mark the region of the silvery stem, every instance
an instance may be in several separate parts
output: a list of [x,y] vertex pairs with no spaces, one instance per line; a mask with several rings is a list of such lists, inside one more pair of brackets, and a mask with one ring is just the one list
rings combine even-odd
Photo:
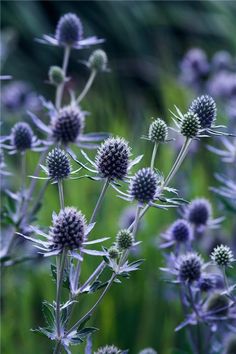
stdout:
[[94,80],[96,76],[97,72],[96,70],[92,70],[90,74],[89,78],[83,90],[77,99],[76,102],[78,104],[82,101],[88,92],[91,87]]
[[150,167],[153,169],[155,164],[155,160],[157,152],[158,147],[158,143],[155,142],[154,145],[152,155]]
[[[64,52],[64,56],[63,61],[62,70],[64,74],[65,79],[66,79],[66,75],[69,59],[71,48],[70,46],[66,46]],[[64,89],[65,84],[64,82],[57,87],[56,96],[56,108],[58,111],[61,107],[61,103]]]

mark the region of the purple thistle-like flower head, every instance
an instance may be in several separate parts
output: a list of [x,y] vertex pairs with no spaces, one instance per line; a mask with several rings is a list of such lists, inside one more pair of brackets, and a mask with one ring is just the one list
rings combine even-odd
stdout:
[[201,278],[200,279],[198,285],[199,283],[199,289],[203,292],[209,292],[215,289],[216,289],[217,285],[217,276],[210,274],[202,274]]
[[194,200],[185,208],[185,216],[188,221],[192,224],[197,227],[204,226],[206,226],[212,214],[212,208],[210,202],[206,199],[202,198],[198,198]]
[[58,23],[57,26],[55,36],[59,44],[64,45],[68,45],[70,46],[76,43],[82,39],[83,34],[83,30],[81,22],[78,16],[72,13],[67,13],[60,18]]
[[52,120],[52,137],[58,142],[62,142],[65,146],[69,143],[74,143],[79,135],[82,133],[84,126],[84,116],[81,110],[77,107],[68,106],[61,109],[56,117]]
[[177,260],[177,267],[179,280],[183,282],[187,282],[191,283],[199,280],[201,276],[202,266],[203,263],[201,257],[195,253],[188,253],[184,255],[181,255]]
[[178,243],[183,243],[187,242],[191,240],[193,236],[193,232],[191,226],[187,221],[183,219],[178,219],[180,220],[176,220],[171,226],[169,230],[171,237],[174,240]]
[[203,95],[201,96],[196,98],[191,104],[188,111],[192,112],[197,115],[198,118],[200,122],[201,128],[205,129],[206,128],[211,128],[215,121],[217,112],[215,101],[214,102],[213,98],[208,95]]
[[232,64],[232,57],[230,53],[226,51],[219,51],[215,53],[212,59],[212,66],[215,71],[228,70],[231,68]]
[[133,176],[130,183],[129,192],[131,197],[141,203],[148,203],[154,200],[154,199],[156,195],[158,182],[158,176],[153,169],[149,168],[142,168]]
[[11,143],[15,150],[22,152],[32,147],[33,139],[34,135],[32,130],[28,123],[23,122],[19,122],[14,125],[11,131]]
[[122,351],[115,346],[113,345],[107,345],[104,347],[102,347],[98,349],[95,353],[96,354],[120,354],[121,352]]
[[71,171],[71,168],[69,159],[65,151],[61,150],[62,149],[55,148],[47,155],[46,162],[48,170],[48,174],[51,179],[56,181],[61,180],[66,178],[70,175]]
[[123,180],[127,176],[129,164],[130,150],[127,142],[123,139],[118,137],[119,138],[108,138],[100,147],[97,152],[96,158],[95,158],[97,169],[100,175],[104,178]]
[[79,211],[72,207],[67,207],[60,211],[58,215],[53,215],[53,224],[50,228],[50,235],[52,238],[52,244],[51,249],[57,249],[61,250],[65,248],[72,250],[79,249],[81,248],[83,243],[85,240],[85,235],[86,223],[84,215]]

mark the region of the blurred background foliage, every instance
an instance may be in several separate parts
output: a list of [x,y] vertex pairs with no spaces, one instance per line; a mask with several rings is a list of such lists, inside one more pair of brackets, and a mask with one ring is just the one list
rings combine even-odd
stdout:
[[[234,55],[236,51],[235,23],[236,1],[2,1],[1,21],[2,29],[2,73],[12,75],[14,79],[28,82],[34,91],[50,100],[54,100],[54,89],[46,83],[48,70],[51,65],[61,65],[62,49],[44,46],[33,40],[45,33],[54,33],[58,17],[67,12],[74,12],[81,18],[86,35],[96,35],[107,40],[101,47],[108,53],[110,73],[100,75],[83,103],[83,109],[91,112],[86,125],[87,131],[109,131],[113,134],[123,136],[130,141],[134,155],[144,153],[143,167],[149,163],[151,146],[139,137],[147,132],[151,117],[160,116],[170,123],[170,110],[175,104],[184,110],[194,95],[178,82],[179,62],[186,50],[192,47],[202,47],[210,57],[217,51],[224,49]],[[94,348],[111,342],[124,349],[129,348],[131,354],[147,346],[152,346],[161,354],[191,353],[184,332],[175,333],[174,328],[181,321],[182,315],[178,301],[173,301],[176,293],[165,290],[172,288],[164,283],[158,267],[163,265],[163,257],[155,246],[154,239],[178,216],[176,211],[167,212],[154,210],[149,212],[140,230],[139,239],[143,241],[138,256],[145,259],[142,270],[133,274],[130,280],[125,280],[122,285],[114,285],[97,311],[91,324],[99,328],[93,339]],[[49,262],[19,264],[5,271],[2,286],[2,321],[4,325],[1,332],[3,353],[39,354],[51,352],[48,340],[28,331],[42,324],[41,305],[42,299],[53,300],[55,289],[49,274]],[[223,208],[207,188],[214,182],[213,174],[219,167],[219,160],[206,150],[204,141],[196,152],[186,160],[174,184],[186,199],[204,195],[213,202],[215,215],[220,216]],[[100,186],[89,180],[65,182],[66,203],[80,208],[89,217],[94,207]],[[118,229],[118,220],[127,203],[115,197],[114,191],[110,190],[101,211],[95,232],[97,236],[114,236]],[[80,61],[87,60],[92,48],[73,52],[69,66],[70,86],[78,92],[83,88],[89,73]],[[58,210],[58,199],[56,186],[49,186],[39,216],[38,225],[50,225],[52,210]],[[176,152],[177,143],[171,143],[160,147],[156,167],[165,174],[170,168]],[[3,132],[8,131],[16,120],[27,119],[26,113],[3,116]],[[19,162],[17,157],[7,159],[16,174],[6,182],[15,191],[18,183],[17,172]],[[97,261],[88,256],[84,261],[85,277],[95,266]],[[33,171],[38,158],[36,153],[29,153],[27,160],[30,175]],[[89,299],[81,299],[80,310],[82,314],[94,299],[92,295]],[[225,231],[230,238],[231,223],[230,217],[224,224]],[[72,353],[83,353],[83,347],[76,347]],[[214,239],[219,234],[212,233],[208,237]],[[219,121],[228,120],[221,115]]]

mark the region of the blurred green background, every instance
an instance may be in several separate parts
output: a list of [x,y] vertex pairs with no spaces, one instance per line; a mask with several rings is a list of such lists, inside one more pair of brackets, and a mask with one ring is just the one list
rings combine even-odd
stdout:
[[[130,141],[134,155],[145,154],[142,167],[150,163],[151,145],[139,137],[147,132],[151,117],[162,117],[170,124],[170,110],[175,104],[184,110],[193,97],[193,93],[180,85],[177,79],[180,59],[190,47],[202,47],[210,57],[215,51],[223,49],[235,54],[236,50],[235,22],[236,14],[236,1],[45,1],[2,1],[1,21],[3,38],[8,44],[2,67],[2,74],[11,74],[15,80],[22,80],[30,83],[34,91],[54,101],[54,89],[46,83],[48,70],[51,65],[61,65],[63,50],[38,44],[34,39],[45,33],[53,33],[59,16],[67,12],[74,12],[81,18],[86,35],[96,35],[107,40],[101,47],[107,52],[111,72],[99,75],[94,85],[83,103],[82,108],[91,112],[86,125],[86,131],[107,131],[124,137]],[[164,282],[159,268],[163,263],[163,257],[154,244],[154,240],[177,216],[177,212],[151,210],[146,217],[138,237],[142,241],[139,257],[146,259],[141,270],[120,285],[115,284],[102,303],[90,324],[100,329],[93,337],[94,350],[100,345],[113,343],[123,349],[129,348],[132,354],[145,347],[152,346],[161,354],[191,353],[184,332],[175,333],[174,329],[183,317],[175,292],[168,291],[172,288]],[[43,324],[41,305],[43,298],[52,301],[55,296],[55,287],[49,275],[49,262],[35,264],[25,263],[5,270],[2,287],[2,353],[11,354],[32,354],[51,353],[51,344],[48,340],[33,333],[28,330]],[[190,158],[186,160],[174,184],[186,199],[205,195],[213,202],[215,215],[220,216],[222,211],[216,197],[209,193],[208,186],[214,184],[213,174],[219,167],[219,160],[206,151],[204,142]],[[95,204],[101,186],[95,182],[87,180],[65,182],[65,199],[67,205],[78,206],[89,218]],[[114,237],[119,227],[118,220],[127,203],[117,198],[114,191],[110,190],[101,210],[94,235]],[[92,48],[72,52],[68,73],[72,80],[71,86],[79,93],[85,84],[89,71],[78,61],[87,60]],[[44,226],[50,225],[52,210],[58,211],[58,199],[56,186],[49,186],[40,212],[38,224]],[[160,147],[156,167],[166,175],[177,152],[175,142]],[[18,189],[17,170],[20,158],[12,157],[7,159],[15,173],[10,183],[13,190]],[[78,308],[81,315],[94,302],[97,295],[81,298]],[[13,114],[3,118],[6,131],[16,120],[27,119],[25,114],[19,115]],[[88,256],[85,260],[83,279],[95,267],[97,261]],[[28,153],[27,158],[29,174],[33,172],[37,159],[37,153]],[[72,349],[74,353],[83,353],[83,346]],[[224,226],[230,230],[231,220],[226,220]],[[226,117],[220,116],[218,120],[225,121]],[[214,233],[208,236],[215,238]]]

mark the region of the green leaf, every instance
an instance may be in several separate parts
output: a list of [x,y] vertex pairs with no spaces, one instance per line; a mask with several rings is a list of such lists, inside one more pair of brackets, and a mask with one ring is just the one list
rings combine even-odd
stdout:
[[55,326],[55,311],[53,305],[45,301],[44,301],[42,305],[42,309],[44,317],[46,322],[49,327],[49,329],[54,330]]

